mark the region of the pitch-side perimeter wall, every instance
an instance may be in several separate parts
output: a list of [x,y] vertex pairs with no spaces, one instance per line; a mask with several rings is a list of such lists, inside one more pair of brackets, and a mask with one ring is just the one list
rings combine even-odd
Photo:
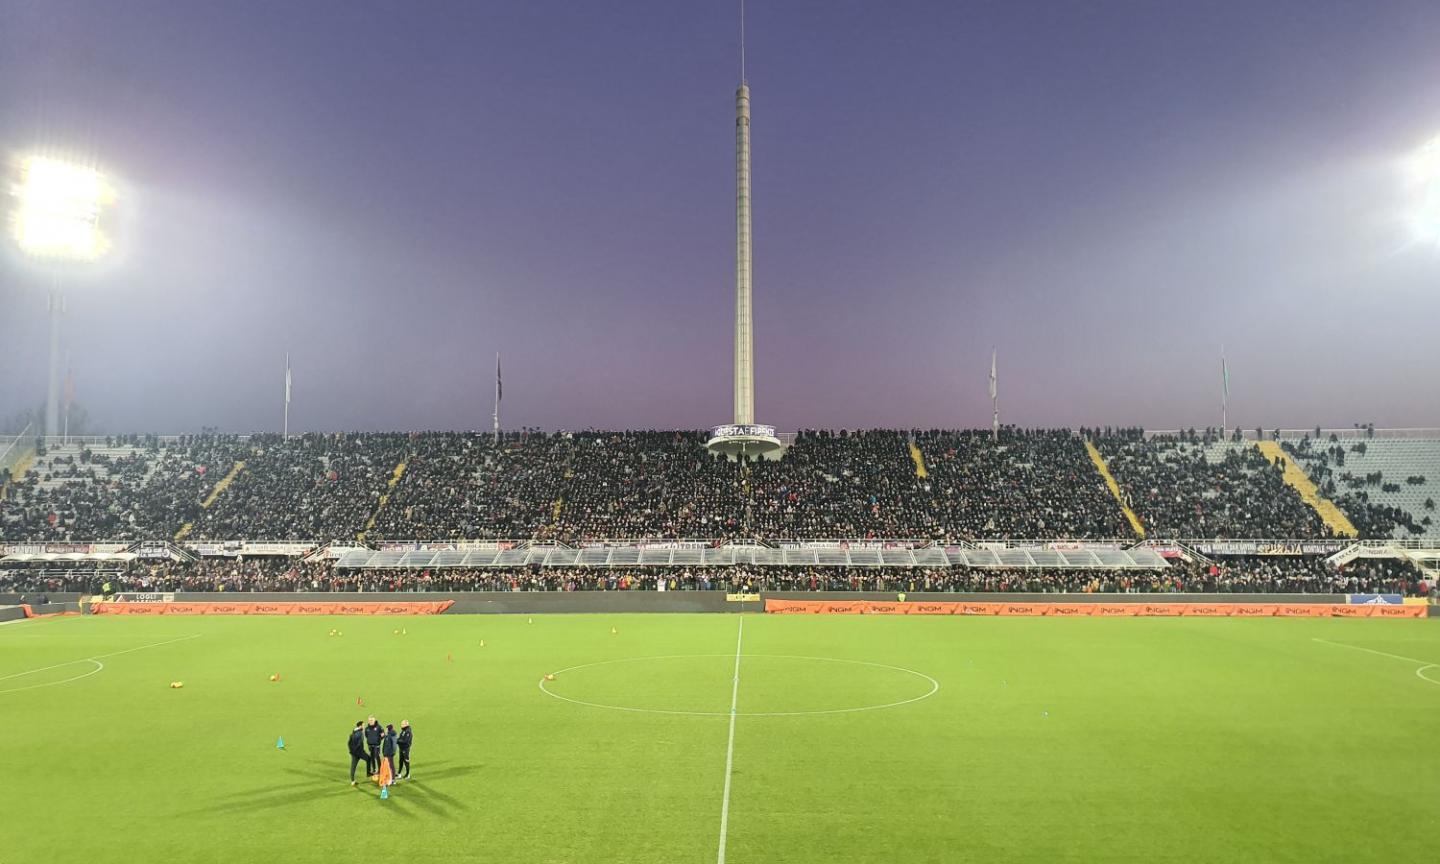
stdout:
[[777,614],[943,615],[1001,616],[1098,617],[1180,616],[1191,617],[1293,617],[1424,618],[1432,607],[1423,605],[1349,604],[1306,602],[1275,602],[1272,597],[1260,602],[1079,602],[970,601],[882,600],[831,600],[766,598],[764,604],[766,613]]
[[[1019,611],[1018,607],[1045,607],[1044,615],[1140,615],[1145,607],[1167,607],[1152,614],[1216,615],[1235,618],[1253,614],[1277,615],[1278,611],[1236,611],[1236,607],[1263,607],[1269,609],[1309,607],[1306,614],[1322,617],[1350,616],[1363,617],[1440,617],[1440,606],[1381,606],[1347,604],[1346,595],[1176,594],[907,593],[902,609],[895,592],[770,592],[759,595],[728,595],[719,591],[588,591],[582,592],[288,593],[177,592],[173,602],[130,602],[125,607],[173,607],[129,614],[151,615],[193,611],[193,607],[223,607],[217,614],[432,614],[440,603],[450,603],[444,614],[640,613],[645,612],[715,613],[777,611],[783,602],[827,603],[829,613],[874,614],[993,614],[996,607],[1010,607],[1009,614],[1038,614]],[[50,594],[51,601],[73,601],[77,595]],[[0,604],[18,601],[18,595],[0,595]],[[846,604],[879,604],[845,610]],[[92,612],[98,606],[123,604],[89,604]],[[403,611],[405,604],[420,604]]]

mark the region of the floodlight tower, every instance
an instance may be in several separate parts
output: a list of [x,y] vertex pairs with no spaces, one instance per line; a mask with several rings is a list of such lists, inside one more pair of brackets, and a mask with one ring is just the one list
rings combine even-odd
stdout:
[[51,277],[48,300],[50,344],[44,435],[53,436],[59,433],[60,349],[61,323],[66,304],[60,281],[61,269],[68,263],[89,263],[102,257],[109,245],[101,226],[102,212],[114,202],[113,190],[105,179],[94,167],[43,156],[31,156],[21,160],[18,181],[14,188],[17,205],[14,221],[14,235],[21,252],[49,266]]
[[769,453],[781,447],[773,426],[756,424],[754,420],[754,378],[753,355],[751,188],[750,121],[750,93],[744,72],[744,18],[742,1],[741,12],[741,80],[736,93],[736,234],[735,287],[736,304],[734,359],[734,420],[732,424],[714,427],[707,445],[711,451],[744,458]]

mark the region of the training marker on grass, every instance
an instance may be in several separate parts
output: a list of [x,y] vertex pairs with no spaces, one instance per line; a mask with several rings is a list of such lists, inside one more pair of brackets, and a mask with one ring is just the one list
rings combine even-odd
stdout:
[[281,750],[285,749],[285,746],[283,736],[280,736],[277,740],[276,748]]

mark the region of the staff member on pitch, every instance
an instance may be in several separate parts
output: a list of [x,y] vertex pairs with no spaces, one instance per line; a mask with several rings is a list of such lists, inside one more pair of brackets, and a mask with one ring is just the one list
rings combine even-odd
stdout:
[[348,748],[351,759],[350,774],[350,785],[356,785],[356,766],[363,761],[367,766],[367,777],[368,773],[369,759],[365,748],[364,725],[363,721],[357,721],[348,739]]
[[396,772],[395,758],[397,743],[397,737],[394,728],[392,724],[386,724],[383,740],[383,749],[382,753],[384,758],[388,764],[392,780],[397,777]]
[[399,768],[402,773],[397,775],[397,779],[410,779],[410,749],[414,738],[408,720],[402,720],[400,731],[397,738],[397,743],[399,751]]
[[371,715],[364,730],[364,735],[368,750],[367,773],[370,777],[379,773],[380,747],[383,736],[383,731],[375,716]]

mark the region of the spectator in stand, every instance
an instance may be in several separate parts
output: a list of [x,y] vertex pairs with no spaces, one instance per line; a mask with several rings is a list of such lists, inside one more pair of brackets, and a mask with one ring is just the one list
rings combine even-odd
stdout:
[[95,593],[106,580],[119,592],[262,592],[638,591],[668,590],[767,591],[809,591],[1109,593],[1385,593],[1418,594],[1430,590],[1421,572],[1406,560],[1360,559],[1337,570],[1317,556],[1254,556],[1217,559],[1215,564],[1178,562],[1167,568],[1146,570],[977,569],[971,568],[811,567],[525,568],[482,570],[452,568],[429,570],[333,570],[325,563],[304,564],[282,557],[132,565],[123,572],[73,571],[61,575],[30,567],[0,567],[0,592],[65,591]]

